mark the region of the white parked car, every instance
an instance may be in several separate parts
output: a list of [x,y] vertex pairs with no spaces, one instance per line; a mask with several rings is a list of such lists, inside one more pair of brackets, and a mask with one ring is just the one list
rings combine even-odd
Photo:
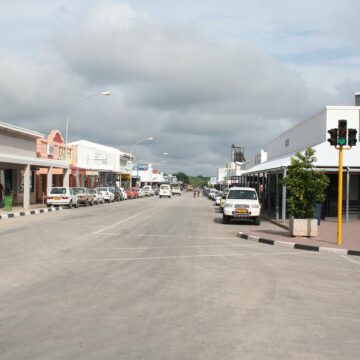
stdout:
[[211,189],[209,193],[208,198],[212,200],[215,200],[215,195],[217,192],[217,190],[215,189]]
[[223,211],[223,223],[228,223],[232,219],[236,218],[249,219],[254,221],[256,225],[260,225],[260,214],[261,208],[257,194],[256,190],[254,188],[238,187],[234,187],[229,189],[225,203]]
[[136,191],[137,189],[140,198],[144,198],[146,196],[145,191],[143,188],[137,188]]
[[173,195],[177,195],[181,196],[182,193],[180,187],[176,186],[174,186],[174,188],[173,186],[171,190],[172,194]]
[[159,197],[161,198],[163,197],[167,197],[171,198],[172,194],[171,193],[171,189],[170,185],[166,184],[161,184],[163,185],[160,185]]
[[101,192],[97,189],[88,189],[89,193],[93,196],[93,200],[95,204],[103,204],[105,202],[104,197]]
[[152,196],[154,195],[154,191],[151,186],[145,185],[146,186],[142,186],[144,187],[142,188],[145,193],[145,196]]
[[47,196],[47,205],[48,207],[55,206],[66,206],[70,208],[74,206],[79,207],[78,195],[73,192],[72,188],[66,187],[53,187],[50,191]]
[[115,199],[115,194],[110,191],[110,187],[98,187],[97,190],[99,190],[102,194],[104,198],[104,201],[111,202],[113,202]]
[[119,187],[121,188],[119,188],[122,194],[124,200],[127,200],[128,198],[127,194],[125,190],[126,189]]
[[223,192],[222,191],[218,191],[216,194],[215,199],[215,204],[218,206],[220,206],[221,199],[223,195]]

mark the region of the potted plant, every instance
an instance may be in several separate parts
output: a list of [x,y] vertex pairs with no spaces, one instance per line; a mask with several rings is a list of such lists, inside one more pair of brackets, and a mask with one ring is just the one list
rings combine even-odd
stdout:
[[304,153],[297,152],[291,160],[291,164],[287,170],[287,176],[282,180],[287,189],[287,202],[288,212],[290,216],[289,223],[289,232],[291,236],[308,236],[312,237],[317,236],[317,221],[314,217],[316,213],[316,204],[324,201],[326,188],[328,187],[330,180],[323,172],[315,170],[314,164],[316,161],[315,150],[309,146]]

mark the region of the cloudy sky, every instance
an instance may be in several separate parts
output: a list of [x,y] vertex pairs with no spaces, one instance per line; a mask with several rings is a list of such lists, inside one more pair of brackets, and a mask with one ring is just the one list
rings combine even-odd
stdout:
[[353,93],[360,90],[360,0],[322,0],[316,1],[262,0],[135,0],[126,2],[114,0],[0,0],[0,120],[45,133],[56,127],[64,133],[66,117],[73,104],[82,97],[106,90],[112,91],[111,97],[97,96],[83,102],[71,113],[69,140],[86,139],[129,151],[133,142],[153,135],[155,141],[136,146],[135,154],[139,159],[161,164],[164,152],[170,154],[161,168],[166,171],[185,171],[191,174],[212,175],[229,160],[231,143],[245,147],[245,155],[248,161],[275,136],[327,105],[353,105]]

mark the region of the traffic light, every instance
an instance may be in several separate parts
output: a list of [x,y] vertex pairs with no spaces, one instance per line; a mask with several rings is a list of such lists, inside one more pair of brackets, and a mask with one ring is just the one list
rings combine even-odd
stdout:
[[339,120],[338,123],[338,140],[337,144],[340,146],[345,146],[347,143],[347,120]]
[[327,139],[327,141],[331,144],[329,145],[335,146],[337,145],[338,131],[338,129],[334,128],[329,130],[328,131],[329,135],[330,133],[330,138]]
[[356,146],[357,140],[357,131],[358,130],[350,128],[352,129],[348,129],[348,145],[351,146]]

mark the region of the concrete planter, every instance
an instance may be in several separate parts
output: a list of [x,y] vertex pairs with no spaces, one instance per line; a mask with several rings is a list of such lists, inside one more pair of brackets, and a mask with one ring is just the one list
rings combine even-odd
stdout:
[[292,236],[316,237],[317,235],[318,228],[317,221],[316,219],[298,219],[290,218],[289,221],[289,234]]

